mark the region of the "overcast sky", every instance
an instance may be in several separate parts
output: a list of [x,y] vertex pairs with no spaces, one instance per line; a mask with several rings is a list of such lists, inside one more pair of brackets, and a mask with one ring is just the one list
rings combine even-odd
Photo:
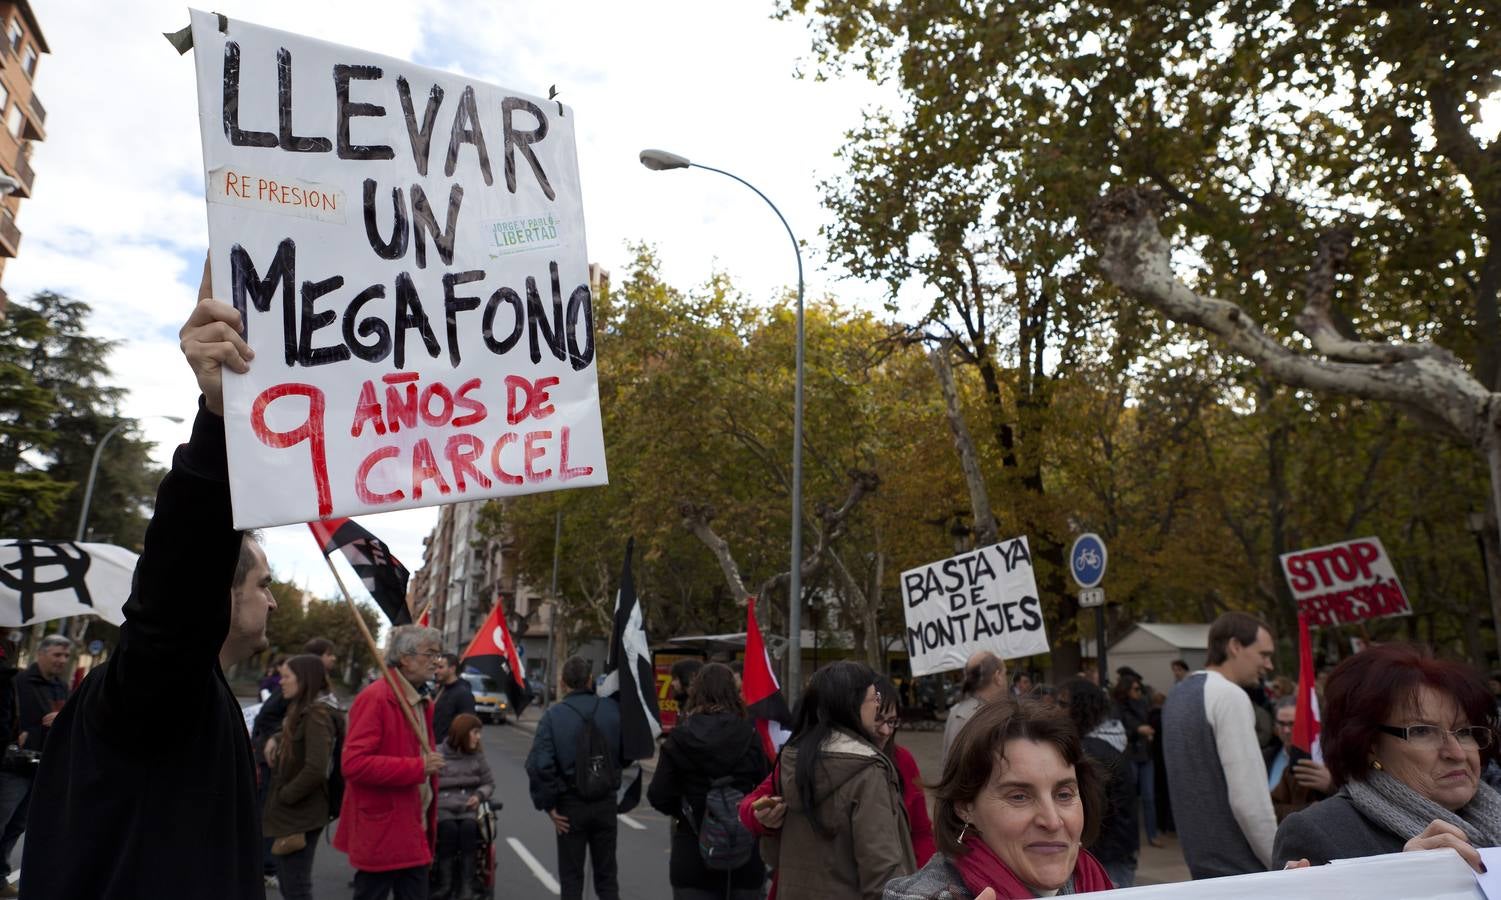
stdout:
[[[665,148],[748,179],[776,202],[805,246],[808,291],[875,302],[877,289],[840,280],[822,268],[818,182],[836,171],[834,151],[879,90],[860,80],[819,82],[795,77],[799,68],[811,68],[808,33],[802,21],[773,21],[770,2],[497,2],[217,0],[213,8],[229,16],[458,72],[503,87],[544,96],[552,84],[575,111],[590,259],[622,274],[628,241],[655,243],[668,281],[685,288],[705,281],[716,269],[728,272],[752,297],[769,302],[796,277],[787,235],[759,197],[725,177],[697,170],[650,173],[635,158],[643,147]],[[144,0],[113,0],[104,16],[98,3],[66,0],[35,6],[52,53],[41,60],[34,87],[47,112],[46,140],[34,149],[35,190],[16,220],[24,235],[20,256],[6,267],[4,286],[14,298],[51,288],[92,304],[94,331],[122,342],[112,361],[116,381],[131,390],[123,412],[140,418],[163,467],[189,427],[146,417],[165,414],[190,418],[197,390],[177,348],[177,331],[193,303],[207,237],[193,64],[161,38],[189,22],[185,5]],[[327,596],[336,591],[305,527],[271,529],[267,548],[277,574]],[[369,516],[361,520],[415,570],[435,509]]]

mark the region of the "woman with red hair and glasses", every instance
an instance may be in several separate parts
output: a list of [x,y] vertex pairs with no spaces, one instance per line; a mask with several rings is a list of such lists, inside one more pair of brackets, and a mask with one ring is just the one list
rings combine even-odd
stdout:
[[1460,663],[1432,658],[1425,650],[1404,643],[1373,647],[1341,662],[1329,676],[1324,693],[1322,740],[1324,760],[1338,793],[1288,817],[1277,830],[1273,853],[1276,867],[1290,867],[1409,850],[1453,848],[1475,869],[1484,871],[1476,848],[1501,845],[1501,795],[1480,780],[1481,767],[1496,751],[1497,708],[1479,673]]

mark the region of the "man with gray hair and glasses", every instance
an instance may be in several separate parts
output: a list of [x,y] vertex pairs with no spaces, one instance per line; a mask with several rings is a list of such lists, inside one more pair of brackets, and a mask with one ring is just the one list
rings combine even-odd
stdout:
[[20,896],[16,886],[9,883],[11,853],[25,829],[33,778],[48,732],[68,697],[68,688],[65,678],[68,671],[73,642],[63,634],[52,634],[43,638],[37,646],[35,661],[15,678],[13,692],[16,714],[13,742],[22,753],[8,753],[0,765],[0,897]]
[[[442,635],[435,629],[405,624],[392,629],[384,658],[388,677],[380,677],[359,693],[350,709],[342,759],[342,772],[346,787],[333,847],[345,853],[356,870],[354,900],[382,900],[394,894],[395,900],[427,900],[429,871],[436,843],[436,786],[445,758],[437,751],[433,730],[433,706],[427,687],[443,654]],[[412,709],[424,737],[415,732],[404,707]]]

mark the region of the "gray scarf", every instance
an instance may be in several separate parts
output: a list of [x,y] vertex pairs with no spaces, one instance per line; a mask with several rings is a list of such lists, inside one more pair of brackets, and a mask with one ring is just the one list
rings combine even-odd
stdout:
[[1501,795],[1484,782],[1478,783],[1476,794],[1467,805],[1453,812],[1422,796],[1385,771],[1371,770],[1365,780],[1352,780],[1345,785],[1345,791],[1359,811],[1405,841],[1418,836],[1435,820],[1444,821],[1462,830],[1471,845],[1477,847],[1501,846]]

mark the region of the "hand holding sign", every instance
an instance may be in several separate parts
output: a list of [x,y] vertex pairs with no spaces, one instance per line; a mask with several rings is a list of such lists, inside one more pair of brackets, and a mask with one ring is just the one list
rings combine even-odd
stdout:
[[198,303],[179,333],[181,349],[193,371],[209,411],[223,416],[222,383],[222,370],[226,367],[237,373],[245,374],[255,354],[240,336],[242,324],[240,313],[228,304],[210,298],[208,262],[205,262],[203,282],[200,286]]

